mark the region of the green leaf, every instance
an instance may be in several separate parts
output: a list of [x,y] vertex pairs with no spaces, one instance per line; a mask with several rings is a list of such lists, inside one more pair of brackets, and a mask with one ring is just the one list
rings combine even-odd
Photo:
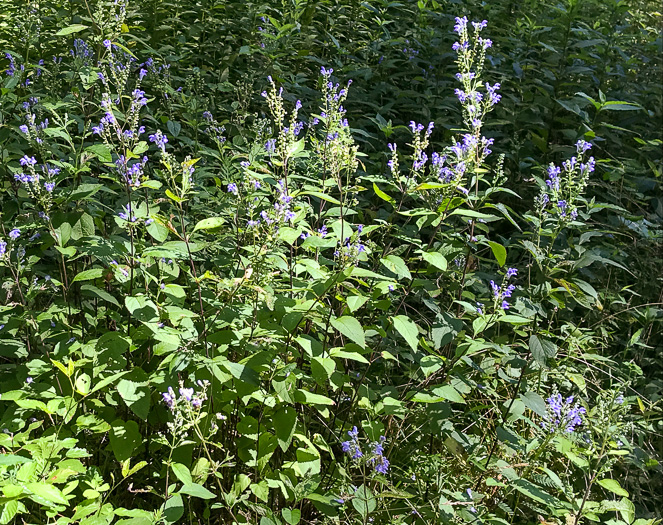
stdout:
[[514,325],[520,325],[527,324],[533,322],[533,320],[522,316],[506,314],[499,318],[498,319],[499,322],[503,322],[508,323]]
[[299,389],[295,391],[295,401],[305,404],[320,405],[330,406],[336,404],[333,400],[323,395],[313,393],[303,389]]
[[298,509],[282,509],[282,515],[285,521],[290,525],[297,525],[301,518],[301,511]]
[[211,217],[202,220],[198,222],[194,228],[193,232],[200,230],[212,230],[217,229],[223,225],[225,221],[222,217]]
[[346,301],[351,312],[355,312],[364,304],[365,304],[369,297],[356,295],[347,297]]
[[116,458],[120,463],[132,457],[133,452],[142,442],[142,438],[139,431],[138,424],[132,420],[126,422],[118,419],[111,423],[110,441],[111,447]]
[[415,323],[408,317],[404,315],[400,315],[392,317],[394,327],[406,341],[414,352],[418,347],[418,329]]
[[195,497],[203,499],[215,499],[216,495],[201,485],[196,483],[186,483],[179,491],[180,494],[186,494]]
[[496,218],[495,216],[479,212],[473,210],[461,209],[456,209],[448,215],[457,215],[463,217],[469,217],[475,219],[491,220],[495,220]]
[[365,521],[368,515],[376,509],[377,505],[376,499],[371,489],[362,484],[356,491],[352,500],[352,504],[353,506]]
[[260,384],[260,378],[257,372],[248,366],[242,364],[224,360],[222,363],[225,368],[238,380],[242,382],[257,386]]
[[506,261],[507,253],[506,248],[502,245],[498,243],[492,241],[488,241],[494,256],[500,267],[504,266]]
[[43,498],[47,503],[56,504],[61,504],[66,505],[68,502],[61,490],[54,486],[43,482],[35,482],[31,483],[26,483],[25,487],[33,494],[39,498]]
[[446,271],[448,266],[446,258],[442,254],[438,252],[423,252],[422,255],[423,259],[431,265],[437,268],[442,271]]
[[361,325],[354,317],[348,316],[343,316],[330,321],[333,327],[342,334],[363,348],[365,348],[365,336],[364,331]]
[[463,404],[466,403],[465,400],[459,392],[451,385],[443,385],[432,389],[432,393],[442,399]]
[[159,242],[164,242],[168,238],[169,232],[168,228],[164,225],[157,219],[155,219],[146,227],[147,231],[153,238]]
[[165,519],[168,524],[173,524],[178,523],[180,519],[184,514],[184,504],[181,496],[179,493],[175,493],[165,502],[163,514]]
[[2,454],[0,457],[0,466],[11,466],[24,463],[31,462],[32,460],[28,458],[21,456],[10,454]]
[[80,24],[74,24],[61,29],[54,36],[64,36],[79,32],[84,30],[88,28],[88,26]]
[[102,268],[93,268],[95,269],[86,270],[81,272],[75,276],[72,282],[84,281],[89,280],[93,280],[99,278],[103,276],[106,270]]
[[550,505],[557,508],[561,503],[557,499],[546,492],[540,487],[529,481],[524,479],[516,479],[512,483],[518,491],[536,501],[541,503]]
[[90,392],[91,379],[89,375],[85,373],[82,373],[76,378],[75,385],[76,392],[82,395],[86,395]]
[[557,350],[556,345],[550,341],[544,338],[540,338],[536,335],[532,335],[529,340],[529,348],[535,361],[545,368],[547,365],[548,359],[555,357]]
[[136,367],[130,372],[119,380],[116,387],[118,393],[129,408],[141,419],[146,420],[148,416],[151,402],[150,390],[148,384],[148,375],[140,368]]
[[394,198],[385,193],[379,188],[375,182],[373,184],[373,188],[375,192],[375,194],[383,200],[393,205],[396,202]]
[[524,394],[520,397],[526,407],[528,408],[538,415],[542,417],[546,415],[546,404],[542,397],[538,394],[531,391]]
[[95,144],[86,148],[85,151],[89,152],[95,155],[100,161],[104,163],[108,163],[112,162],[112,155],[110,149],[104,144]]
[[159,313],[157,307],[154,302],[144,296],[125,296],[125,305],[128,311],[138,320],[144,322],[157,322],[159,319]]
[[604,488],[609,491],[621,496],[625,497],[629,497],[629,493],[624,489],[623,489],[618,481],[613,479],[606,478],[598,481],[597,483]]
[[640,105],[628,102],[614,101],[607,101],[600,107],[599,111],[634,111],[638,110],[643,109]]
[[[8,501],[1,507],[0,512],[0,524],[5,524],[14,523],[12,521],[18,512],[19,504],[18,499]],[[5,485],[5,489],[10,485]]]
[[285,452],[289,447],[296,429],[297,423],[297,417],[295,409],[289,406],[282,406],[275,414],[273,420],[274,429],[277,437],[279,446]]
[[174,121],[168,120],[167,123],[167,127],[170,132],[174,137],[178,136],[181,130],[181,124],[178,124],[180,123]]
[[170,466],[178,480],[179,480],[184,484],[190,484],[193,482],[191,474],[187,466],[177,462],[173,462]]
[[166,189],[165,192],[168,197],[172,200],[177,203],[181,203],[184,201],[180,197],[174,194],[170,189]]
[[311,359],[311,373],[315,381],[322,386],[326,386],[336,368],[336,363],[334,359],[330,358],[325,358],[318,356],[316,356]]
[[[81,184],[77,186],[67,198],[68,202],[85,200],[92,196],[105,187],[101,184]],[[66,243],[63,239],[63,244]]]
[[84,295],[89,295],[97,297],[103,300],[111,303],[119,307],[120,305],[118,301],[111,294],[92,285],[87,284],[81,286],[81,293]]
[[333,348],[335,349],[331,349],[329,353],[330,357],[334,357],[343,359],[347,359],[357,361],[365,364],[369,364],[369,361],[362,355],[358,352],[348,351],[337,348]]
[[388,256],[380,260],[381,264],[387,268],[390,271],[395,274],[400,278],[404,278],[411,279],[411,274],[404,260],[396,255],[388,255]]

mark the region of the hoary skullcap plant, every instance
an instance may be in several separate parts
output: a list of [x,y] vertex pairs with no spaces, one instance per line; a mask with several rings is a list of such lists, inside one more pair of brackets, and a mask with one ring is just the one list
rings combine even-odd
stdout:
[[98,0],[1,2],[0,199],[0,524],[306,524],[596,523],[654,525],[660,515],[660,469],[661,227],[661,131],[652,123],[661,113],[656,27],[646,3],[574,1],[555,7],[513,2],[440,4],[432,0],[399,3],[318,1],[287,3]]

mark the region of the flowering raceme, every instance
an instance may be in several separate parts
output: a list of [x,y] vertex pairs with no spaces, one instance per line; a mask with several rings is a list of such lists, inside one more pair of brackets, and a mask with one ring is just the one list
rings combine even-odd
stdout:
[[591,156],[585,160],[585,154],[592,148],[592,144],[581,139],[576,142],[576,155],[563,163],[561,167],[551,163],[546,170],[547,177],[539,195],[535,200],[537,211],[543,218],[550,217],[556,217],[561,223],[567,223],[576,219],[578,215],[578,201],[587,186],[590,174],[595,170],[595,159]]
[[573,433],[577,427],[583,424],[582,416],[587,412],[578,402],[574,402],[573,394],[565,399],[555,389],[552,395],[547,399],[546,414],[540,424],[546,430],[551,433],[555,433],[559,430],[563,430],[567,433]]
[[501,99],[499,94],[500,84],[482,84],[481,77],[487,49],[492,46],[492,42],[479,36],[481,32],[487,25],[487,21],[472,22],[473,32],[468,29],[469,22],[466,17],[456,18],[455,31],[460,39],[452,47],[457,54],[456,62],[458,69],[456,79],[463,85],[454,91],[462,107],[463,119],[467,132],[453,139],[453,144],[442,153],[433,152],[429,158],[426,150],[433,127],[432,121],[425,130],[424,125],[411,122],[410,127],[414,136],[413,145],[414,150],[412,166],[410,175],[404,179],[400,174],[396,144],[388,144],[391,154],[388,163],[392,176],[395,180],[404,182],[406,187],[416,186],[417,178],[422,175],[426,165],[430,165],[430,173],[438,183],[449,184],[448,188],[442,189],[443,193],[449,193],[457,190],[466,195],[468,191],[463,185],[463,179],[475,172],[492,152],[493,139],[482,136],[481,131],[486,114],[490,112]]
[[346,441],[342,442],[342,450],[350,455],[354,459],[359,459],[364,456],[361,450],[358,438],[358,430],[356,426],[354,426],[353,429],[347,432],[350,439]]
[[[511,307],[507,299],[511,298],[511,297],[516,288],[514,284],[507,284],[509,280],[517,275],[517,268],[508,268],[501,284],[497,285],[494,280],[489,281],[493,295],[494,304],[495,308],[500,308],[503,310],[507,310]],[[477,311],[479,314],[483,314],[483,303],[477,303]]]

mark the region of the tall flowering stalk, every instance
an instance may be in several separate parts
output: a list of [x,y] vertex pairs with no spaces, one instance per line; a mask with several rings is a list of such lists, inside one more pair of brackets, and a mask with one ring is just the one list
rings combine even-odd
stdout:
[[277,88],[273,78],[269,76],[270,87],[269,91],[264,91],[260,94],[266,99],[275,125],[277,136],[270,144],[269,151],[273,152],[270,159],[272,164],[281,168],[286,187],[288,189],[288,179],[289,161],[302,149],[299,136],[304,127],[304,123],[298,120],[298,114],[302,106],[301,101],[297,101],[289,117],[284,105],[283,94],[283,87]]
[[[494,109],[501,99],[499,83],[492,84],[481,81],[486,52],[492,45],[492,40],[481,37],[481,32],[488,25],[486,21],[471,23],[471,30],[466,17],[456,18],[455,31],[460,39],[451,47],[457,54],[456,63],[458,70],[456,78],[462,85],[454,91],[461,105],[463,121],[466,132],[452,139],[453,143],[441,152],[433,152],[429,155],[426,151],[433,128],[433,122],[429,123],[427,127],[414,121],[410,123],[413,139],[412,145],[413,153],[408,176],[401,175],[396,144],[389,144],[390,156],[388,164],[392,177],[401,187],[402,192],[413,189],[433,190],[433,194],[440,198],[435,202],[436,207],[443,198],[457,192],[468,196],[467,182],[472,182],[472,177],[478,174],[487,157],[492,153],[491,149],[494,139],[483,136],[481,130],[487,114]],[[426,172],[430,176],[426,182]]]
[[536,199],[536,206],[538,214],[542,219],[555,218],[562,226],[578,218],[579,201],[588,183],[590,174],[595,170],[596,163],[593,156],[586,157],[586,153],[592,148],[592,144],[581,139],[576,142],[576,155],[567,160],[560,166],[551,163],[546,170],[547,177],[539,195]]
[[[341,240],[345,240],[346,230],[344,206],[347,206],[347,189],[350,184],[350,178],[356,171],[358,164],[357,158],[358,148],[355,144],[351,133],[344,106],[352,80],[348,80],[347,84],[343,86],[332,80],[333,69],[321,67],[322,97],[318,115],[311,120],[310,125],[315,132],[310,134],[310,139],[321,163],[322,187],[326,187],[325,182],[329,176],[334,180],[338,192],[340,204]],[[319,227],[326,201],[321,198],[316,222]]]

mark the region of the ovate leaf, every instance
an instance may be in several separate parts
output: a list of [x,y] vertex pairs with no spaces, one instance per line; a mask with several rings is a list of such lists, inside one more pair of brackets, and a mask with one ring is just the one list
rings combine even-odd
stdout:
[[364,331],[360,323],[354,317],[348,316],[344,316],[332,320],[331,323],[334,328],[342,334],[363,348],[365,347],[365,336]]
[[408,317],[404,315],[393,316],[392,320],[394,324],[394,327],[406,341],[412,349],[414,351],[416,351],[418,346],[418,329],[415,323]]
[[488,244],[489,244],[497,262],[500,267],[505,265],[507,254],[506,248],[503,245],[489,240]]
[[598,484],[607,490],[621,496],[625,497],[629,497],[629,493],[624,489],[623,489],[618,481],[613,479],[606,478],[598,481]]
[[180,490],[180,494],[186,494],[195,497],[203,499],[212,499],[216,497],[215,494],[210,491],[201,485],[194,483],[188,483],[183,486]]
[[285,452],[289,447],[296,429],[297,421],[296,410],[292,407],[288,406],[284,406],[278,410],[274,416],[273,423],[279,446]]
[[441,253],[435,252],[423,252],[422,255],[423,259],[431,265],[437,268],[442,271],[445,271],[447,268],[447,261],[445,257]]
[[381,264],[400,278],[404,278],[411,279],[411,274],[405,262],[402,258],[395,255],[388,255],[388,256],[380,260]]
[[56,36],[64,36],[79,32],[84,30],[88,28],[88,26],[80,24],[74,24],[63,28],[56,33]]

